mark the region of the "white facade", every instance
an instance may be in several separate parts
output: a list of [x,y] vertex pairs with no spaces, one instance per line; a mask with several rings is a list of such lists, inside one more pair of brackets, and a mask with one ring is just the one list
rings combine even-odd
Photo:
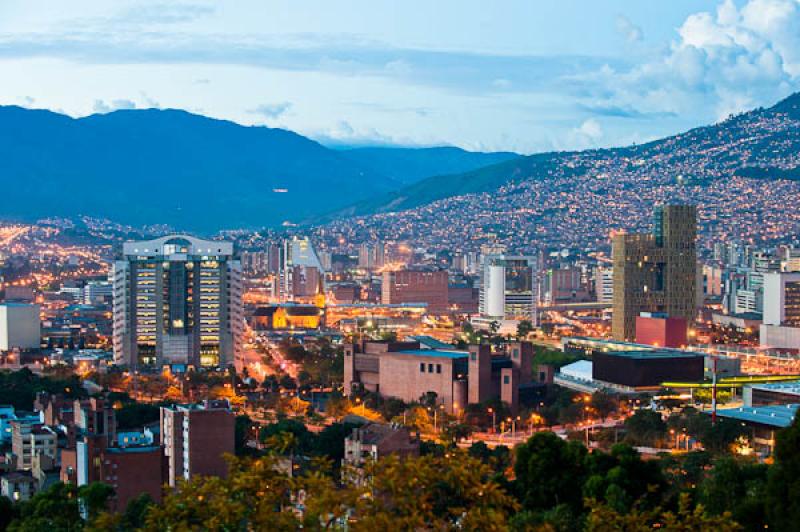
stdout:
[[597,298],[598,302],[607,303],[613,303],[614,284],[613,281],[613,267],[602,267],[597,269],[596,276],[596,283]]
[[534,325],[538,324],[537,302],[538,298],[538,282],[535,257],[525,256],[499,255],[485,255],[482,262],[482,272],[479,297],[479,312],[482,319],[511,320],[530,320]]
[[233,244],[229,242],[207,241],[183,235],[177,235],[146,241],[124,243],[122,260],[115,261],[113,269],[114,319],[114,350],[116,363],[137,366],[186,365],[212,367],[231,365],[241,349],[244,324],[242,302],[241,265],[233,256]]
[[767,325],[797,325],[800,318],[800,311],[798,299],[800,295],[800,273],[790,272],[783,272],[779,273],[764,273],[764,282],[763,323]]
[[296,266],[300,266],[316,268],[320,276],[324,277],[324,270],[310,240],[306,237],[299,237],[295,236],[284,241],[281,253],[280,270],[279,274],[280,286],[280,299],[283,301],[289,301],[293,300],[294,294],[294,270]]
[[33,305],[17,303],[0,304],[0,351],[6,351],[16,348],[23,349],[35,349],[40,347],[41,336],[40,315],[40,309],[38,305]]
[[762,348],[799,349],[800,349],[800,328],[794,327],[788,327],[763,324],[760,328],[760,344]]

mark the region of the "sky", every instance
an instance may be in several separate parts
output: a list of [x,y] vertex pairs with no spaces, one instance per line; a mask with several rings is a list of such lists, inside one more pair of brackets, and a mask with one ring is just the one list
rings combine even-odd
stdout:
[[593,148],[639,143],[722,120],[731,114],[771,104],[800,89],[800,0],[557,0],[433,0],[248,0],[168,2],[80,0],[0,0],[0,104],[50,109],[77,117],[129,108],[178,108],[243,124],[287,128],[332,146],[389,145],[417,146],[452,145],[479,151],[509,150],[522,153]]

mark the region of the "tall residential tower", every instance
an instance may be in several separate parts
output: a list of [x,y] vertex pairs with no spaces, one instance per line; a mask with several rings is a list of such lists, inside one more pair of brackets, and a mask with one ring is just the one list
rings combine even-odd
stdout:
[[649,234],[618,234],[613,237],[612,244],[614,284],[612,334],[615,340],[631,341],[635,338],[637,317],[643,312],[664,313],[670,317],[683,318],[690,324],[695,318],[697,296],[696,289],[697,269],[696,246],[696,207],[687,205],[664,205],[655,208],[653,233]]
[[202,240],[188,236],[176,235],[145,241],[123,243],[122,258],[114,263],[114,349],[116,362],[134,367],[167,365],[174,366],[216,367],[230,365],[241,348],[243,325],[241,271],[240,262],[233,257],[233,243]]

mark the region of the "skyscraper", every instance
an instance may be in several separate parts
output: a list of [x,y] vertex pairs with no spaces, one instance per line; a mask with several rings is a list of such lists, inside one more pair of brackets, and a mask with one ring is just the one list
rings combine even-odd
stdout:
[[481,280],[479,299],[479,311],[482,318],[499,321],[508,320],[513,321],[530,320],[535,326],[538,322],[537,317],[538,285],[536,271],[536,258],[531,256],[519,256],[500,254],[483,256],[483,274]]
[[697,297],[696,290],[697,267],[696,250],[696,207],[687,205],[664,205],[655,208],[653,233],[649,234],[615,234],[612,241],[614,287],[613,294],[614,307],[612,329],[614,340],[630,341],[635,338],[636,317],[642,312],[666,313],[670,317],[684,318],[690,324],[694,321]]
[[233,243],[202,240],[188,236],[176,235],[145,241],[123,243],[122,258],[114,263],[114,347],[116,363],[133,366],[179,366],[214,367],[232,364],[241,347],[243,322],[241,275],[240,262],[233,257]]
[[279,294],[281,301],[293,301],[299,297],[311,297],[321,292],[324,284],[324,271],[320,261],[309,239],[295,236],[284,241],[281,256],[279,278]]

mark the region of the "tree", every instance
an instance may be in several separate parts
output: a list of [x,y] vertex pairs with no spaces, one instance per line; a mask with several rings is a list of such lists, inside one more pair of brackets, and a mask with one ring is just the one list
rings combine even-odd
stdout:
[[627,513],[635,504],[642,508],[655,508],[660,501],[660,494],[665,485],[664,477],[658,463],[653,461],[643,461],[637,451],[628,445],[620,444],[614,446],[609,455],[597,450],[586,457],[588,476],[583,488],[584,497],[605,503],[621,513]]
[[516,448],[516,457],[515,470],[519,491],[524,508],[531,510],[547,510],[561,504],[565,504],[579,512],[582,505],[581,491],[586,472],[584,466],[584,458],[587,452],[585,447],[577,442],[565,442],[552,432],[538,432],[527,441]]
[[521,320],[517,326],[517,338],[521,340],[527,338],[534,329],[532,322],[529,320]]
[[235,453],[237,456],[252,455],[255,450],[247,445],[247,443],[253,430],[253,424],[251,419],[246,415],[238,415],[235,419]]
[[46,490],[36,494],[28,501],[20,505],[18,517],[12,521],[8,528],[9,532],[37,532],[46,530],[70,532],[82,530],[83,526],[79,508],[77,487],[61,483],[57,483]]
[[619,405],[617,399],[609,394],[599,391],[597,391],[592,394],[590,404],[592,409],[604,420],[611,414],[617,410]]
[[715,516],[708,515],[700,504],[693,509],[688,494],[682,494],[677,513],[660,510],[641,510],[636,508],[627,513],[620,512],[607,505],[590,500],[588,503],[590,510],[586,523],[585,530],[589,532],[614,532],[622,530],[634,532],[651,530],[656,529],[667,532],[680,532],[710,530],[721,532],[736,532],[743,529],[727,514]]
[[707,476],[702,482],[699,488],[699,500],[711,515],[721,515],[727,512],[731,514],[735,520],[749,530],[761,529],[765,527],[766,521],[764,499],[766,490],[767,472],[767,466],[730,457],[724,457],[717,460]]
[[792,530],[800,521],[800,466],[800,416],[796,416],[791,426],[777,433],[774,457],[775,461],[769,473],[767,492],[767,514],[770,527],[776,530]]
[[626,419],[624,425],[626,432],[626,440],[634,445],[647,446],[655,446],[666,437],[667,431],[667,426],[659,413],[652,410],[644,409],[636,411],[631,417]]
[[390,456],[367,466],[367,472],[372,481],[371,489],[375,496],[358,498],[355,513],[357,530],[450,530],[454,529],[477,530],[507,530],[507,516],[519,506],[493,479],[488,467],[459,450],[455,450],[442,457],[428,456],[403,460]]

